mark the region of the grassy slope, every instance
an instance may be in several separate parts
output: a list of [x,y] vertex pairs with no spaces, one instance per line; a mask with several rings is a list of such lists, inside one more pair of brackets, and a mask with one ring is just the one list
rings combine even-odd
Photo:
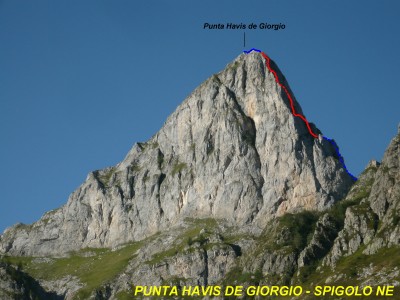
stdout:
[[53,280],[60,279],[68,275],[76,276],[84,286],[81,288],[76,296],[77,299],[85,299],[96,289],[122,272],[130,260],[135,256],[135,252],[140,248],[141,243],[129,244],[118,250],[114,251],[107,249],[86,249],[72,254],[66,258],[55,258],[48,262],[38,262],[38,259],[27,257],[4,257],[5,260],[13,264],[21,266],[24,271],[36,279]]
[[[276,274],[263,274],[260,268],[253,272],[245,271],[245,267],[256,258],[261,256],[267,251],[285,255],[294,253],[298,254],[309,242],[318,219],[323,213],[303,212],[295,214],[288,214],[274,220],[261,236],[256,238],[241,234],[225,232],[223,239],[224,244],[235,243],[239,239],[255,240],[255,246],[247,253],[243,253],[234,269],[226,275],[221,284],[253,285],[262,284],[273,284],[292,281],[305,287],[311,288],[317,285],[323,285],[329,277],[333,285],[358,285],[364,281],[359,278],[362,270],[368,267],[376,274],[380,272],[389,272],[396,267],[400,267],[400,248],[396,247],[382,249],[374,255],[362,255],[363,246],[355,253],[339,260],[334,270],[326,267],[321,267],[321,260],[314,261],[307,267],[301,269],[299,276],[295,273],[285,278]],[[128,244],[115,251],[108,249],[86,249],[72,254],[67,258],[55,258],[47,262],[41,262],[36,259],[28,257],[10,257],[2,258],[15,265],[19,265],[27,273],[36,279],[53,280],[62,278],[68,275],[76,276],[84,286],[78,292],[76,299],[85,299],[94,291],[113,279],[124,270],[137,251],[146,241]],[[170,258],[189,249],[192,244],[198,243],[207,250],[207,234],[214,231],[219,222],[210,218],[201,220],[187,219],[189,226],[175,239],[174,247],[160,251],[152,256],[150,260],[142,263],[153,265]],[[346,209],[350,207],[362,213],[365,203],[359,203],[369,195],[372,183],[370,179],[356,184],[352,198],[344,201],[339,202],[326,212],[335,220],[338,230],[343,228]],[[122,291],[116,295],[118,299],[130,299],[130,291]],[[279,238],[283,231],[290,232],[289,236],[285,238]],[[173,283],[173,277],[166,280]],[[342,273],[342,277],[334,276]],[[400,281],[398,274],[396,280]]]
[[[75,297],[77,299],[87,299],[91,293],[113,279],[126,268],[130,260],[136,256],[136,253],[145,243],[150,241],[158,235],[154,236],[140,242],[127,244],[117,250],[113,251],[109,249],[84,249],[78,252],[71,253],[67,258],[52,258],[46,261],[31,257],[24,257],[6,256],[0,259],[4,261],[20,268],[35,279],[41,279],[50,281],[60,279],[68,275],[76,276],[84,286],[80,289]],[[196,242],[200,242],[202,237],[200,230],[212,231],[215,226],[217,226],[217,221],[212,219],[199,219],[201,220],[188,219],[187,223],[191,225],[175,240],[174,247],[167,250],[158,252],[148,261],[143,263],[154,264],[180,253],[186,246]],[[129,299],[129,291],[123,291],[117,294],[118,299]]]

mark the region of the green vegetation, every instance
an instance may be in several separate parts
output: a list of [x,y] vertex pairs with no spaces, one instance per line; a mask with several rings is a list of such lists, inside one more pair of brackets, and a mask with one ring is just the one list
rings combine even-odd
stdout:
[[116,171],[115,167],[111,167],[107,169],[102,171],[97,171],[98,173],[98,179],[104,186],[108,186],[110,185],[110,181],[112,177],[115,173]]
[[189,237],[187,240],[187,245],[190,246],[194,245],[195,244],[200,244],[198,245],[202,246],[207,243],[208,239],[206,234],[199,234],[198,236],[194,237],[195,238]]
[[352,198],[348,200],[344,200],[336,202],[331,208],[326,211],[329,215],[329,216],[333,218],[337,224],[339,232],[343,228],[346,210],[350,207],[354,207],[356,209],[360,209],[365,211],[370,207],[366,204],[360,204],[361,200],[366,198],[369,196],[373,182],[373,178],[363,183],[356,183],[356,187],[355,192]]
[[342,229],[344,225],[345,213],[348,207],[354,206],[355,205],[359,203],[359,200],[344,200],[336,203],[327,211],[328,215],[335,221],[338,227],[338,231]]
[[394,212],[392,214],[392,223],[393,227],[397,226],[399,224],[400,220],[400,216]]
[[239,66],[239,62],[237,61],[236,60],[233,64],[232,63],[230,67],[234,70],[236,70],[238,67]]
[[211,80],[219,84],[221,84],[221,80],[219,78],[217,74],[213,74],[211,78]]
[[5,272],[12,281],[16,283],[17,286],[22,287],[21,294],[16,294],[8,292],[4,290],[0,290],[0,292],[5,293],[13,299],[30,299],[39,300],[44,298],[49,299],[53,299],[54,295],[50,293],[46,293],[36,280],[27,274],[21,271],[21,264],[18,264],[18,266],[12,266],[7,258],[1,257],[0,260],[0,266]]
[[145,151],[149,149],[155,149],[159,147],[159,145],[157,141],[152,142],[148,141],[149,142],[138,142],[137,144],[142,151]]
[[315,225],[320,214],[316,212],[305,211],[294,214],[288,213],[274,220],[275,224],[272,229],[269,225],[259,239],[260,243],[259,244],[261,248],[259,250],[256,254],[262,253],[264,248],[273,251],[295,252],[297,252],[303,249],[309,241],[314,231]]
[[186,163],[182,163],[179,162],[175,163],[175,164],[172,169],[172,176],[174,176],[178,173],[180,173],[183,169],[187,168],[187,164]]
[[196,218],[185,218],[185,221],[190,224],[194,227],[193,230],[197,230],[200,231],[201,229],[210,230],[214,229],[218,224],[218,222],[216,219],[210,218],[194,219]]
[[291,238],[288,240],[286,240],[283,246],[289,246],[296,250],[302,250],[307,244],[310,240],[315,228],[315,225],[318,219],[319,215],[318,213],[308,211],[304,211],[296,214],[286,214],[282,216],[280,221],[282,226],[286,227],[291,234]]
[[19,230],[30,230],[32,227],[32,225],[30,224],[19,223],[15,225],[15,228]]
[[145,143],[139,142],[137,144],[139,148],[143,151],[145,151],[147,149],[148,145],[148,144],[144,142]]
[[[209,232],[213,232],[213,230],[217,225],[217,220],[209,218],[203,219],[193,219],[187,218],[186,222],[190,224],[190,228],[187,229],[183,234],[178,237],[174,243],[175,246],[171,248],[161,252],[155,253],[151,259],[145,263],[152,265],[157,264],[163,261],[168,258],[176,255],[182,252],[186,249],[188,251],[193,251],[193,249],[189,249],[193,244],[198,243],[202,246],[206,243]],[[199,233],[204,229],[205,233],[201,234]]]
[[[378,278],[382,278],[382,271],[386,270],[388,272],[392,271],[395,268],[400,266],[400,247],[383,248],[373,255],[366,255],[362,253],[365,249],[365,247],[360,247],[355,253],[349,256],[343,257],[338,261],[334,270],[328,267],[322,267],[317,271],[313,272],[303,281],[301,281],[304,288],[314,287],[317,285],[324,285],[327,278],[334,278],[339,274],[345,274],[337,278],[329,283],[336,286],[338,285],[351,286],[351,285],[358,286],[363,281],[360,278],[359,274],[363,268],[374,268],[373,274],[377,274]],[[357,297],[357,299],[370,299],[370,297]],[[397,287],[395,292],[399,293],[399,288]],[[374,299],[382,299],[380,298],[374,297]]]
[[46,218],[48,217],[41,219],[42,222],[47,225],[49,223],[50,219],[51,218]]
[[363,174],[365,174],[369,172],[374,172],[374,173],[376,172],[378,168],[375,166],[369,166],[369,167],[365,169],[362,173]]
[[188,280],[185,278],[176,276],[172,276],[167,279],[162,280],[162,284],[160,285],[164,285],[175,286],[179,287],[183,284]]
[[130,170],[134,172],[139,172],[141,169],[140,165],[136,162],[133,162],[130,167]]
[[143,182],[147,182],[150,178],[148,175],[148,171],[143,177],[142,181],[143,179]]
[[116,299],[119,300],[129,300],[133,299],[133,293],[130,289],[130,291],[122,291],[116,294]]
[[167,258],[175,256],[179,252],[183,250],[183,242],[175,247],[155,254],[153,255],[151,260],[147,261],[146,263],[150,265],[154,265],[158,264],[163,261]]
[[364,215],[367,221],[367,225],[368,229],[371,229],[375,231],[378,229],[379,222],[379,218],[377,214],[375,214],[373,210],[371,208],[368,203],[359,203],[361,204],[355,206],[351,208],[353,211],[355,215],[361,216]]
[[47,262],[29,257],[6,257],[5,260],[15,265],[19,265],[24,272],[37,279],[54,280],[62,278],[68,275],[76,276],[84,286],[78,292],[76,299],[87,299],[92,292],[100,287],[105,283],[111,280],[122,271],[127,265],[130,259],[134,258],[136,252],[142,244],[139,242],[137,243],[129,244],[120,249],[113,251],[106,249],[85,249],[78,252],[71,253],[70,257],[62,258],[53,258]]
[[245,272],[238,266],[236,266],[230,271],[226,274],[222,283],[223,286],[232,285],[241,285],[245,284],[252,285],[259,285],[265,278],[263,275],[261,270],[257,270],[255,273]]
[[371,189],[374,179],[372,178],[363,185],[362,186],[358,188],[358,192],[357,193],[353,198],[353,200],[358,201],[368,197],[370,193]]
[[155,149],[159,147],[159,145],[157,141],[152,142],[148,141],[149,142],[138,142],[137,144],[139,148],[143,151],[145,151],[149,149]]
[[314,233],[315,227],[321,213],[305,211],[294,214],[287,214],[271,221],[266,227],[263,233],[258,237],[254,237],[247,235],[240,234],[236,236],[233,235],[223,240],[226,242],[237,239],[252,239],[256,241],[255,247],[242,257],[236,267],[225,276],[223,283],[228,284],[228,283],[242,285],[257,285],[263,283],[286,284],[290,283],[294,270],[289,268],[284,274],[273,273],[269,274],[263,274],[261,268],[253,273],[243,271],[245,266],[251,265],[256,260],[261,258],[267,252],[276,254],[277,256],[284,257],[288,255],[296,256],[309,242]]

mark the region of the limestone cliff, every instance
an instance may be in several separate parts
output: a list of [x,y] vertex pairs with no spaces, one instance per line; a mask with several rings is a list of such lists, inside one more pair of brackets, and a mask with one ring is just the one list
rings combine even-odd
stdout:
[[[63,207],[47,213],[37,222],[31,225],[18,224],[6,230],[1,239],[0,246],[1,252],[16,255],[57,255],[87,247],[112,247],[131,241],[139,240],[165,229],[186,217],[199,218],[209,217],[226,220],[233,225],[251,224],[251,229],[254,233],[261,230],[271,218],[285,213],[305,210],[323,210],[344,196],[353,182],[341,165],[331,144],[312,137],[301,119],[292,115],[288,99],[266,66],[264,58],[258,53],[241,55],[221,72],[211,77],[198,87],[176,110],[167,120],[162,128],[147,143],[136,143],[124,160],[116,166],[90,173],[84,183],[73,193]],[[274,63],[281,82],[288,86],[287,82]],[[295,111],[302,113],[299,104],[295,101]],[[319,131],[312,125],[315,132]]]

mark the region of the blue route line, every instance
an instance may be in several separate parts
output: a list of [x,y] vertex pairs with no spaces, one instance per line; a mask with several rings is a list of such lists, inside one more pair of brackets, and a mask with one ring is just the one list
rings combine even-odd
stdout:
[[261,50],[254,48],[251,49],[247,51],[246,50],[242,51],[246,54],[248,54],[252,52],[253,51],[257,52],[261,52]]
[[[359,180],[349,172],[346,166],[342,155],[340,154],[339,149],[336,143],[333,139],[328,138],[324,136],[323,137],[324,139],[331,143],[331,144],[334,148],[337,156],[340,162],[347,173],[354,181],[355,181]],[[246,50],[242,51],[246,54],[248,54],[254,51],[257,52],[261,53],[265,58],[268,58],[268,56],[260,50],[255,48],[251,48],[251,49],[247,51]],[[277,79],[278,84],[285,88],[285,87],[280,84],[278,80]],[[274,71],[272,70],[268,67],[273,73]],[[288,96],[289,97],[290,97],[289,93]]]
[[348,170],[346,166],[342,155],[340,154],[339,149],[336,143],[333,139],[330,139],[324,136],[323,137],[324,139],[330,142],[333,146],[335,150],[340,162],[345,170],[354,181],[356,181],[358,180],[357,177],[353,176]]

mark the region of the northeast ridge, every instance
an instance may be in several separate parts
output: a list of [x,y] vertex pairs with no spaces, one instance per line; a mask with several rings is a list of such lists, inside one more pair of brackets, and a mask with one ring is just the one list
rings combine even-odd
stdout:
[[312,137],[317,138],[322,138],[330,142],[334,147],[340,162],[345,170],[351,177],[356,182],[357,178],[349,172],[346,166],[342,155],[340,154],[338,146],[334,140],[326,137],[325,136],[321,137],[318,134],[314,133],[307,119],[301,114],[297,113],[294,107],[294,102],[291,95],[286,86],[281,83],[275,70],[271,66],[271,60],[269,56],[260,50],[255,48],[251,48],[251,49],[247,51],[246,50],[242,51],[246,54],[253,52],[257,52],[261,54],[266,61],[266,65],[268,69],[274,76],[275,80],[285,93],[290,102],[290,105],[293,116],[298,117],[303,120],[306,125],[309,132]]

